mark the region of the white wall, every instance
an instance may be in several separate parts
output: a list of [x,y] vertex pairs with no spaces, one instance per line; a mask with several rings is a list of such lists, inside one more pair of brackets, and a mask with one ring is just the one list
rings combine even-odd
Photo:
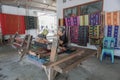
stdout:
[[[57,0],[57,18],[60,19],[58,18],[63,18],[63,9],[66,8],[78,5],[93,1],[96,1],[94,0],[65,0],[68,2],[64,3],[63,4],[63,0]],[[107,12],[120,10],[120,0],[104,0],[103,10]],[[88,48],[96,49],[96,47],[92,45],[88,44],[87,47]],[[120,50],[115,50],[115,55],[116,55],[120,56]]]
[[25,8],[12,7],[14,6],[12,6],[2,5],[2,13],[14,14],[21,15],[26,15],[33,16],[37,16],[37,13],[36,15],[35,10],[31,9],[28,11],[27,12]]
[[107,12],[120,10],[120,0],[104,0],[104,6],[103,10]]

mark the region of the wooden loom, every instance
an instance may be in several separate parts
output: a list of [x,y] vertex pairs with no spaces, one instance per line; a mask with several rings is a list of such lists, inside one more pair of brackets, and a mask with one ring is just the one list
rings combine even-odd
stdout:
[[12,41],[11,42],[12,46],[16,48],[17,48],[19,54],[20,53],[21,54],[20,58],[20,62],[21,61],[23,57],[28,51],[32,40],[32,36],[30,35],[26,35],[23,39],[19,38],[17,38],[18,34],[16,32],[15,36],[14,36]]
[[[97,52],[98,51],[84,48],[80,48],[76,47],[77,50],[69,55],[64,55],[60,54],[62,55],[57,55],[58,40],[56,39],[53,40],[53,41],[50,57],[50,62],[43,64],[42,67],[44,68],[46,75],[47,73],[48,80],[54,80],[55,76],[56,76],[57,72],[62,73],[67,73],[68,71],[72,69],[78,65],[83,61],[87,59],[89,58],[87,57],[89,57],[96,54]],[[57,58],[59,59],[56,59]]]

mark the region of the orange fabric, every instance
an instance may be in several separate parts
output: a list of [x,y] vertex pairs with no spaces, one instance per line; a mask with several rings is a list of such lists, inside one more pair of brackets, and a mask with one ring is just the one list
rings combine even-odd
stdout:
[[119,16],[119,12],[117,11],[115,12],[113,12],[113,25],[120,25],[119,22],[120,21]]
[[106,25],[113,25],[113,20],[112,22],[113,18],[112,20],[112,14],[113,13],[110,12],[106,13],[105,18],[106,18],[105,22],[106,20]]
[[64,26],[64,19],[59,19],[59,26]]
[[4,35],[15,34],[17,32],[20,34],[25,34],[25,23],[24,16],[13,15],[9,14],[1,14],[2,18],[1,22],[2,26],[2,34]]

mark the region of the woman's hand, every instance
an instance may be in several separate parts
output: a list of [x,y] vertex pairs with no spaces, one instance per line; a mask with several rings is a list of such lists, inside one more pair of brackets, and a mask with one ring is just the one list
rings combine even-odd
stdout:
[[59,44],[63,44],[63,41],[61,40],[59,40]]

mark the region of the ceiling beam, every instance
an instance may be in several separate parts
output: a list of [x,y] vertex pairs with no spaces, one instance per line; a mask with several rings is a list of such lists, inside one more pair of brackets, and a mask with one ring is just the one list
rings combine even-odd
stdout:
[[32,0],[31,2],[37,3],[49,6],[57,8],[55,7],[57,6],[53,6],[53,5],[41,2]]
[[[30,9],[36,9],[41,10],[45,11],[43,10],[50,11],[57,12],[55,11],[57,10],[45,8],[41,7],[31,6],[31,5],[27,8]],[[5,3],[1,5],[6,5],[10,6],[19,7],[17,5],[9,4]],[[25,8],[26,10],[26,5],[20,5],[21,8]]]

